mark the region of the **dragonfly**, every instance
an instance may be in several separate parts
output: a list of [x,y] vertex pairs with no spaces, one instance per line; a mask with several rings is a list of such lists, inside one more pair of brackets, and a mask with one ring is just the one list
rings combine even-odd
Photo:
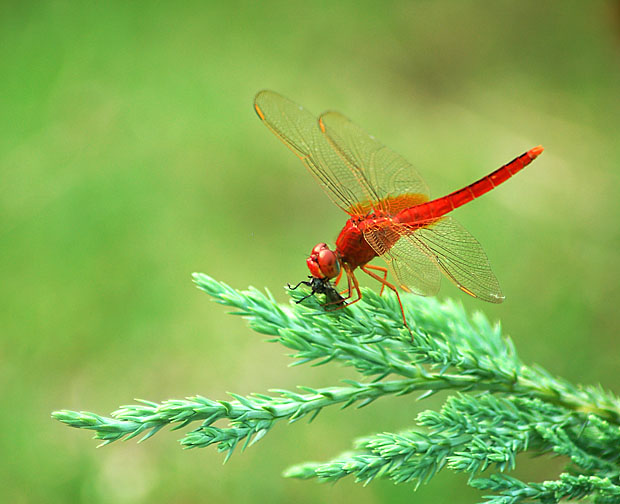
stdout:
[[[362,300],[362,293],[355,273],[358,268],[381,284],[381,295],[386,287],[395,293],[405,327],[409,329],[397,286],[388,280],[388,271],[402,290],[424,296],[436,295],[443,275],[466,294],[490,303],[500,303],[505,299],[485,253],[478,241],[449,215],[455,209],[487,193],[523,169],[544,151],[542,146],[535,147],[473,183],[439,198],[431,199],[427,185],[409,162],[338,112],[328,110],[317,118],[303,107],[273,91],[263,90],[256,95],[254,105],[257,115],[272,132],[298,156],[326,193],[349,217],[335,241],[335,250],[320,242],[312,250],[306,262],[311,274],[312,293],[328,293],[328,304],[335,304],[337,310]],[[344,274],[347,280],[347,289],[337,296],[330,280],[337,286]],[[368,264],[377,256],[385,260],[385,267]]]

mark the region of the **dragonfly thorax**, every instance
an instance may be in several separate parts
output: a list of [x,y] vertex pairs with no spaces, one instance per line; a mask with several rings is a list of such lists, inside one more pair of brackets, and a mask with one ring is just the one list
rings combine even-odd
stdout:
[[306,261],[311,274],[313,277],[321,279],[329,279],[337,277],[340,273],[340,262],[335,251],[333,251],[324,243],[318,243],[312,250],[310,255]]

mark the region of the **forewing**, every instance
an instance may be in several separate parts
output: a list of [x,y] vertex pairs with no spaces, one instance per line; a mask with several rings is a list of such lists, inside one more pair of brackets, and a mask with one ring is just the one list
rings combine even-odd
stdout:
[[416,230],[407,237],[413,241],[428,254],[432,255],[440,271],[463,291],[477,298],[494,303],[501,303],[505,298],[502,293],[497,279],[491,269],[487,256],[478,241],[466,230],[451,217],[445,217],[430,225]]
[[397,280],[401,288],[419,295],[428,296],[436,294],[440,286],[441,275],[436,263],[426,248],[420,247],[418,243],[410,238],[411,231],[401,224],[392,226],[375,226],[367,228],[364,232],[364,238],[375,251],[386,263],[389,271]]
[[370,202],[373,207],[392,214],[398,211],[391,202],[396,201],[398,196],[407,194],[416,199],[418,204],[428,200],[428,187],[422,178],[408,161],[384,145],[340,113],[331,111],[320,116],[319,123],[323,132],[334,149],[351,169],[360,173],[364,180],[364,184],[372,190]]
[[312,174],[334,202],[350,215],[366,214],[366,208],[363,203],[369,201],[374,195],[367,181],[358,171],[347,164],[332,147],[320,130],[316,117],[299,105],[274,92],[266,90],[258,93],[253,104],[259,117],[271,131],[291,149],[304,163]]

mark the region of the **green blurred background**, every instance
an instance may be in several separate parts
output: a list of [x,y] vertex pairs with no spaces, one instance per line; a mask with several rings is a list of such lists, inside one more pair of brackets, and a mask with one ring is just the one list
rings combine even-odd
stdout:
[[[546,153],[517,178],[454,214],[482,242],[508,299],[497,307],[470,299],[445,281],[439,297],[453,297],[501,322],[524,358],[572,380],[618,389],[619,251],[620,3],[608,1],[434,1],[358,2],[250,2],[3,2],[0,19],[0,216],[1,338],[0,488],[6,502],[302,502],[475,502],[480,494],[465,488],[466,477],[443,474],[419,490],[378,481],[365,488],[348,480],[332,485],[281,479],[280,471],[300,461],[328,459],[351,447],[351,439],[373,432],[408,428],[419,409],[438,406],[440,398],[416,404],[413,396],[381,401],[362,410],[324,411],[313,424],[280,425],[252,449],[234,455],[225,467],[215,449],[184,451],[176,444],[180,434],[163,431],[144,444],[117,443],[97,451],[89,433],[73,430],[49,419],[51,410],[63,408],[108,413],[137,397],[157,401],[197,394],[224,399],[227,391],[246,394],[276,387],[328,386],[353,373],[336,367],[288,369],[285,349],[269,344],[192,285],[189,273],[201,270],[238,288],[267,286],[281,302],[288,302],[283,286],[306,276],[305,257],[314,243],[334,240],[345,219],[295,158],[259,121],[251,108],[257,90],[273,88],[317,113],[330,108],[339,110],[418,166],[436,197],[467,184],[535,145],[544,144]],[[562,462],[520,458],[519,476],[536,481],[555,476]]]

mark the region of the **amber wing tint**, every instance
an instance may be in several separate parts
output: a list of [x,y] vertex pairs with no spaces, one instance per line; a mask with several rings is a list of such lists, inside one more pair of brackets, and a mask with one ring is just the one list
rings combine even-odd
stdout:
[[477,240],[451,217],[445,217],[429,226],[413,228],[404,224],[392,225],[389,229],[389,237],[386,229],[370,228],[364,235],[369,244],[387,263],[391,271],[398,280],[402,287],[423,295],[434,295],[439,287],[439,271],[465,293],[489,302],[500,303],[504,300],[498,281],[491,269],[487,256]]
[[417,204],[428,200],[429,189],[422,178],[408,161],[384,145],[340,113],[336,112],[327,112],[320,116],[319,123],[323,132],[334,149],[352,170],[360,173],[368,187],[372,189],[372,197],[369,202],[374,204],[374,208],[387,213],[392,213],[389,202],[404,194],[417,196]]
[[274,92],[265,90],[258,93],[255,98],[254,106],[259,117],[276,136],[281,140],[301,159],[312,174],[334,202],[346,212],[352,215],[365,214],[364,209],[359,202],[371,200],[375,194],[365,178],[359,171],[351,168],[333,148],[319,129],[317,118],[301,106]]

